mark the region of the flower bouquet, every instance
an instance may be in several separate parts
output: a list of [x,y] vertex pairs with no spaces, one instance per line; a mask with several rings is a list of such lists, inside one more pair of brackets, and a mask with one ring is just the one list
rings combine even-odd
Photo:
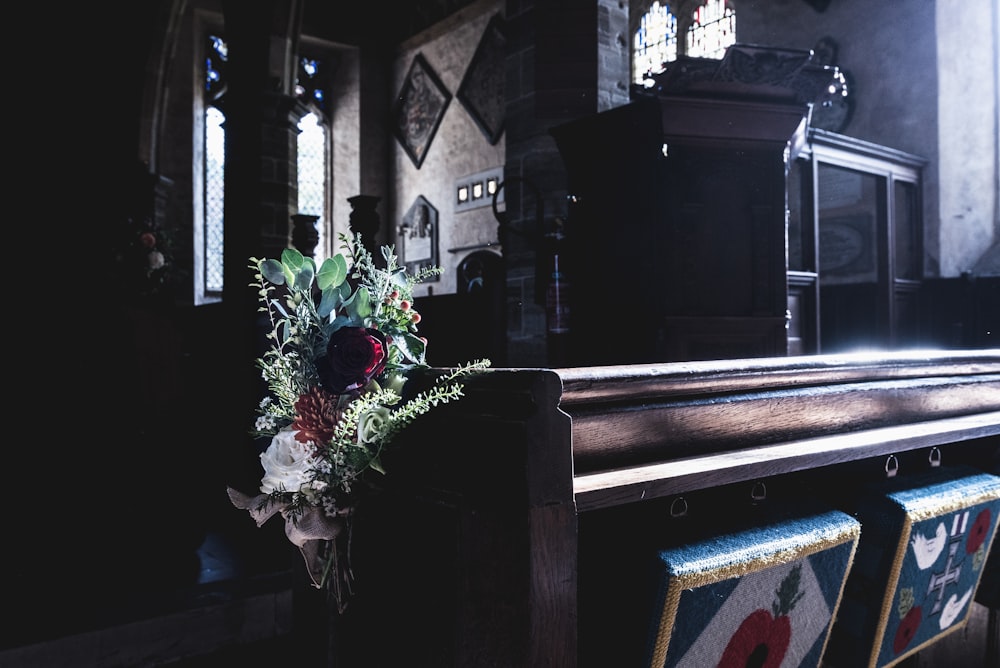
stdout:
[[129,216],[124,222],[121,233],[122,241],[115,249],[115,262],[120,273],[121,284],[136,300],[141,301],[170,296],[170,291],[174,282],[177,278],[177,267],[173,261],[170,234],[149,217],[140,219]]
[[430,408],[462,397],[462,377],[489,368],[489,360],[475,360],[440,377],[432,387],[404,399],[403,388],[412,369],[429,368],[425,361],[426,340],[416,334],[420,316],[412,305],[412,287],[442,270],[433,266],[411,276],[398,262],[392,246],[381,247],[385,268],[378,267],[358,235],[352,242],[341,234],[343,252],[325,260],[320,266],[294,249],[284,249],[279,260],[250,258],[261,307],[270,320],[269,348],[257,362],[269,391],[260,404],[253,435],[271,437],[271,443],[260,456],[264,471],[258,496],[249,496],[229,487],[228,494],[234,506],[248,511],[259,527],[277,514],[285,520],[286,537],[301,550],[313,586],[330,590],[342,612],[350,595],[352,579],[348,551],[351,514],[355,506],[357,490],[369,475],[384,473],[380,456],[400,431]]

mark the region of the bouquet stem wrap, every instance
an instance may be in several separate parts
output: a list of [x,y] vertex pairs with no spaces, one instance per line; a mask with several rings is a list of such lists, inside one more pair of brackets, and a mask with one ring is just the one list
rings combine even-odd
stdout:
[[335,516],[331,516],[319,507],[309,506],[294,514],[289,509],[293,504],[277,500],[266,494],[250,496],[228,486],[227,491],[232,504],[239,509],[247,510],[259,528],[278,513],[285,519],[285,533],[290,542],[299,548],[313,586],[320,589],[327,581],[336,600],[339,612],[343,611],[352,592],[352,580],[349,551],[350,509],[342,510]]

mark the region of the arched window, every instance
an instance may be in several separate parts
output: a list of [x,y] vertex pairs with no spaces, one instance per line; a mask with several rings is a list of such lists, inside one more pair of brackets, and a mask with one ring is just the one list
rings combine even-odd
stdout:
[[[221,300],[223,287],[225,162],[225,115],[218,103],[226,89],[227,77],[228,47],[219,30],[206,36],[202,94],[201,152],[204,157],[200,174],[201,182],[195,189],[200,194],[201,204],[195,227],[195,304],[201,304]],[[320,262],[330,255],[329,222],[331,179],[329,165],[330,148],[329,81],[330,59],[315,57],[300,57],[295,94],[309,109],[300,121],[297,142],[297,213],[317,216],[318,243],[315,250],[316,260]]]
[[224,211],[225,115],[217,105],[226,87],[226,74],[229,49],[220,34],[209,34],[206,39],[203,77],[202,122],[201,134],[203,161],[201,173],[201,200],[200,215],[196,215],[194,250],[195,303],[199,304],[221,300],[223,286],[223,259],[224,239],[223,216]]
[[681,56],[722,59],[726,49],[736,42],[736,13],[731,0],[655,0],[640,18],[633,36],[633,82],[642,85],[653,75],[663,71],[666,64]]
[[677,56],[677,20],[668,7],[655,1],[646,14],[642,16],[638,30],[634,33],[633,66],[633,81],[640,84],[651,75],[663,70],[663,64],[675,60]]
[[298,123],[299,134],[297,140],[297,175],[298,213],[317,216],[318,241],[315,250],[315,260],[319,263],[332,254],[330,235],[330,193],[331,189],[330,148],[329,93],[328,88],[330,60],[318,57],[303,57],[299,59],[298,76],[295,89],[296,96],[309,107],[309,111]]

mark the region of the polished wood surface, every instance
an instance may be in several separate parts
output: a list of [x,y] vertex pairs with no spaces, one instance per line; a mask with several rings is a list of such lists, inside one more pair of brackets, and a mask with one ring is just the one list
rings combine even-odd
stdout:
[[[383,489],[359,511],[355,532],[358,597],[346,616],[336,621],[342,649],[337,665],[536,666],[593,666],[595,614],[579,568],[592,560],[597,518],[611,517],[618,531],[638,531],[676,500],[721,494],[726,490],[764,484],[778,503],[794,503],[797,495],[825,490],[850,493],[857,473],[883,475],[890,458],[902,460],[902,468],[925,465],[931,455],[1000,472],[1000,351],[920,351],[546,369],[495,369],[469,380],[462,400],[431,412],[410,427],[384,461],[388,471]],[[439,369],[420,381],[431,383]]]

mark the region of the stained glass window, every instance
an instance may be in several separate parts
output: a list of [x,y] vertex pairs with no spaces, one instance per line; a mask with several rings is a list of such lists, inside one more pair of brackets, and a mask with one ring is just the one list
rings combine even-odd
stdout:
[[696,9],[693,14],[693,21],[686,33],[686,48],[685,55],[692,57],[721,59],[724,55],[727,48],[735,42],[735,13],[726,0],[708,0],[704,5]]
[[675,60],[677,56],[677,26],[676,19],[667,6],[654,1],[648,12],[641,18],[639,27],[634,36],[633,67],[635,83],[642,83],[649,75],[662,71],[664,63]]
[[[648,85],[652,83],[650,76],[664,71],[665,65],[681,56],[722,59],[726,49],[736,42],[735,23],[735,11],[729,0],[704,0],[690,13],[674,14],[672,8],[681,3],[655,1],[641,18],[633,39],[633,83]],[[684,39],[679,40],[678,35],[684,35]]]

